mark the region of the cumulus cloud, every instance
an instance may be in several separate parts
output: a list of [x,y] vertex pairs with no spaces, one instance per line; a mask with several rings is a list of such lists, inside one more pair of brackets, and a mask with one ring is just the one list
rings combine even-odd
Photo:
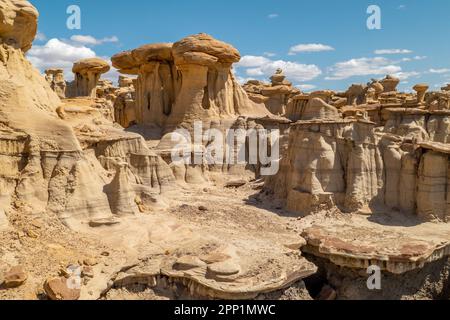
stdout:
[[325,51],[332,51],[336,50],[332,47],[328,45],[320,44],[315,44],[299,44],[294,46],[290,48],[289,53],[289,55],[294,55],[298,53],[322,52]]
[[398,54],[409,54],[413,53],[413,51],[406,49],[378,49],[380,50],[375,50],[374,54],[381,55]]
[[390,60],[383,57],[377,57],[373,58],[366,58],[352,59],[347,61],[336,63],[334,66],[330,67],[328,71],[331,75],[325,78],[327,80],[340,80],[349,78],[355,76],[362,76],[381,75],[392,74],[397,73],[402,71],[402,68]]
[[450,73],[450,69],[446,68],[436,69],[433,68],[428,70],[430,71],[428,72],[436,74],[441,74]]
[[298,82],[309,81],[319,76],[323,73],[318,66],[303,64],[295,62],[280,60],[271,60],[265,57],[259,56],[244,56],[238,64],[236,64],[236,68],[245,68],[246,75],[252,77],[265,77],[267,78],[274,74],[277,69],[282,69],[287,78],[293,81]]
[[70,80],[73,76],[71,70],[74,62],[75,62],[81,59],[96,57],[96,53],[90,48],[83,46],[75,46],[55,38],[50,40],[44,45],[34,45],[31,50],[27,54],[28,58],[36,68],[37,68],[42,72],[49,68],[60,68],[64,69],[66,77]]
[[300,84],[302,85],[297,85],[296,87],[303,91],[310,91],[316,88],[317,88],[317,86],[309,84]]
[[406,79],[417,77],[421,75],[421,73],[419,72],[412,71],[410,72],[399,72],[392,74],[394,76],[400,79],[401,80],[408,80]]
[[90,35],[73,35],[70,39],[72,42],[83,45],[89,46],[93,46],[100,45],[106,43],[117,43],[119,40],[117,36],[107,37],[100,39],[98,39]]
[[257,56],[247,55],[242,57],[240,61],[234,66],[238,67],[249,68],[255,67],[259,67],[263,65],[271,62],[271,60],[267,58],[262,56]]

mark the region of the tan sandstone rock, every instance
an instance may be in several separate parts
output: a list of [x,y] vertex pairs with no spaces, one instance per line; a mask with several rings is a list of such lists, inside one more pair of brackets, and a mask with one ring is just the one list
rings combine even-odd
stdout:
[[87,97],[96,98],[96,88],[98,84],[101,74],[108,72],[110,68],[109,64],[105,61],[99,58],[87,58],[74,63],[72,70],[75,75],[75,79],[71,86],[70,91],[70,97]]
[[28,276],[26,272],[22,266],[17,266],[12,268],[7,272],[5,273],[4,278],[3,286],[6,288],[13,288],[21,286],[27,280]]
[[79,288],[69,288],[68,284],[70,280],[63,278],[55,278],[49,279],[44,283],[44,290],[46,294],[50,300],[64,300],[68,301],[73,300],[78,300],[80,297],[80,292],[81,292]]

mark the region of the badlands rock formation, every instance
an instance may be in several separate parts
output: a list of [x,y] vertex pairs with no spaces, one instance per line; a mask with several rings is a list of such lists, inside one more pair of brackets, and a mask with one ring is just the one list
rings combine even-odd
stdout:
[[[449,212],[448,133],[448,94],[444,91],[427,94],[428,86],[424,84],[414,85],[415,95],[397,92],[398,79],[388,76],[380,81],[374,80],[366,85],[352,85],[346,93],[318,92],[292,98],[291,104],[303,101],[300,107],[294,109],[296,122],[290,125],[288,145],[280,162],[280,171],[276,176],[266,179],[265,193],[278,200],[291,212],[296,212],[313,225],[302,231],[308,245],[302,250],[315,258],[325,276],[338,291],[338,298],[422,298],[436,296],[447,289],[437,283],[428,283],[425,279],[432,268],[441,281],[447,281],[449,237]],[[409,279],[414,283],[412,291],[381,292],[375,293],[369,291],[362,283],[364,270],[372,264],[387,272],[385,280],[396,286],[405,279]],[[351,214],[345,222],[335,218],[321,218],[324,212]],[[346,98],[346,103],[341,103],[340,97]],[[430,231],[435,237],[425,235]]]
[[[119,87],[99,78],[110,66],[97,58],[80,61],[74,64],[75,81],[64,89],[63,73],[56,69],[47,70],[45,79],[24,57],[36,34],[38,11],[26,1],[0,0],[0,159],[0,299],[225,299],[449,299],[450,241],[450,152],[449,141],[450,91],[447,86],[434,93],[424,83],[414,86],[415,93],[397,92],[398,79],[391,76],[364,84],[354,84],[344,92],[324,90],[308,94],[298,91],[278,69],[268,84],[252,80],[242,88],[231,73],[232,64],[238,62],[241,54],[232,46],[204,34],[191,35],[173,44],[151,44],[115,55],[111,61],[121,72],[136,78],[119,77]],[[223,134],[229,129],[279,129],[280,135],[279,171],[270,177],[261,174],[265,164],[236,164],[208,162],[203,157],[212,137],[186,143],[189,155],[205,161],[193,164],[173,160],[172,151],[179,151],[176,128],[192,131],[199,120],[205,129],[214,128]],[[382,271],[383,290],[367,290],[367,268],[376,266]],[[249,136],[237,151],[249,157]],[[81,286],[69,288],[67,280],[80,280]]]
[[300,94],[300,90],[294,88],[291,82],[287,81],[282,69],[278,69],[274,75],[270,79],[272,84],[266,84],[259,81],[253,80],[244,85],[244,89],[252,100],[257,103],[264,103],[269,111],[276,115],[286,115],[287,111],[286,109],[290,98]]
[[231,66],[240,60],[240,53],[234,48],[205,34],[199,34],[183,39],[176,43],[154,44],[146,45],[134,50],[123,52],[112,57],[112,63],[121,73],[134,75],[138,76],[136,83],[136,123],[141,124],[155,124],[170,130],[183,123],[191,123],[196,120],[208,120],[232,119],[238,116],[263,116],[269,114],[263,106],[256,104],[249,100],[243,89],[239,86],[231,72]]
[[[0,298],[37,299],[88,299],[113,298],[119,293],[122,297],[137,284],[158,294],[159,290],[170,291],[174,299],[183,297],[216,298],[268,298],[269,293],[283,297],[310,297],[302,281],[318,269],[303,257],[298,249],[305,242],[299,235],[286,229],[283,220],[269,215],[263,210],[255,209],[243,222],[240,216],[233,216],[237,224],[230,230],[228,220],[246,204],[243,197],[232,202],[223,194],[221,179],[217,180],[218,187],[205,181],[197,187],[178,185],[170,166],[157,154],[154,142],[138,134],[128,132],[110,120],[105,110],[124,93],[129,107],[135,106],[136,123],[153,124],[171,126],[197,119],[228,119],[233,125],[243,115],[259,117],[269,114],[264,107],[251,102],[230,73],[231,63],[239,60],[239,54],[230,46],[203,35],[189,37],[172,46],[159,45],[139,51],[139,78],[135,81],[121,79],[121,89],[113,89],[108,82],[99,80],[99,75],[110,67],[97,59],[83,60],[74,65],[75,81],[68,99],[61,100],[51,87],[55,80],[48,81],[33,68],[24,55],[35,35],[38,12],[26,1],[0,0],[1,23],[0,72],[0,116],[1,120],[0,193]],[[153,74],[151,67],[160,64],[151,59],[161,60],[163,77],[167,66],[177,68],[176,90],[157,90],[153,85],[170,83]],[[66,280],[81,275],[81,288],[69,288]],[[258,227],[251,231],[247,230],[248,219],[252,219]],[[152,113],[143,110],[143,95],[147,100]],[[165,103],[168,93],[174,94],[172,104]],[[134,89],[131,82],[137,85],[136,100],[133,104]],[[295,293],[284,293],[291,284]],[[205,220],[198,213],[209,214],[213,215]],[[11,278],[17,287],[10,290]],[[215,196],[215,206],[207,202]]]
[[99,58],[90,58],[81,60],[75,63],[72,70],[75,75],[75,79],[71,85],[69,97],[96,97],[97,90],[96,88],[101,75],[109,71],[110,67],[107,62]]

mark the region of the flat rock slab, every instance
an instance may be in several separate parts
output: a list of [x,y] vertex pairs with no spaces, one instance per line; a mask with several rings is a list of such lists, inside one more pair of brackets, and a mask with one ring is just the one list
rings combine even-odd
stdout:
[[354,215],[350,220],[342,221],[331,220],[317,223],[304,230],[302,235],[308,243],[302,250],[310,254],[326,259],[339,266],[361,269],[365,269],[372,265],[377,265],[383,270],[396,274],[400,274],[423,267],[427,263],[435,261],[450,255],[450,224],[440,223],[421,223],[407,227],[385,225],[375,222],[369,221],[370,217],[358,216]]
[[[283,242],[270,237],[270,235],[238,233],[228,228],[197,226],[186,222],[182,223],[178,220],[163,214],[135,218],[124,218],[123,224],[113,227],[115,232],[105,233],[105,241],[109,237],[116,241],[126,235],[133,234],[138,235],[139,242],[133,243],[138,249],[140,263],[136,266],[121,272],[118,277],[114,279],[114,286],[121,287],[133,284],[142,284],[152,287],[156,285],[161,276],[170,280],[181,282],[191,291],[192,295],[221,299],[252,299],[263,293],[276,291],[299,281],[315,273],[318,269],[314,264],[302,257],[300,251],[287,248]],[[150,242],[160,248],[161,252],[145,254],[143,252]],[[127,236],[128,244],[132,243]]]

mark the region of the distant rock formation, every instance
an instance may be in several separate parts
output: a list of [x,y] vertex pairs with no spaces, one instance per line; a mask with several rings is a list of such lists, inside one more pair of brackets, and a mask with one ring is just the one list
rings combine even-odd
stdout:
[[75,75],[75,80],[70,84],[68,97],[88,97],[95,98],[97,93],[96,88],[100,79],[101,74],[108,72],[110,68],[109,64],[105,61],[99,58],[87,58],[74,63],[72,70]]
[[281,69],[278,69],[270,79],[272,84],[266,84],[256,80],[252,80],[246,83],[243,87],[249,96],[251,100],[257,103],[264,103],[268,110],[275,115],[283,116],[287,116],[287,106],[290,99],[297,95],[301,94],[300,90],[294,87],[291,82],[289,82]]
[[49,69],[45,70],[45,77],[53,91],[57,94],[60,99],[64,99],[66,96],[66,82],[64,78],[64,73],[63,69]]

